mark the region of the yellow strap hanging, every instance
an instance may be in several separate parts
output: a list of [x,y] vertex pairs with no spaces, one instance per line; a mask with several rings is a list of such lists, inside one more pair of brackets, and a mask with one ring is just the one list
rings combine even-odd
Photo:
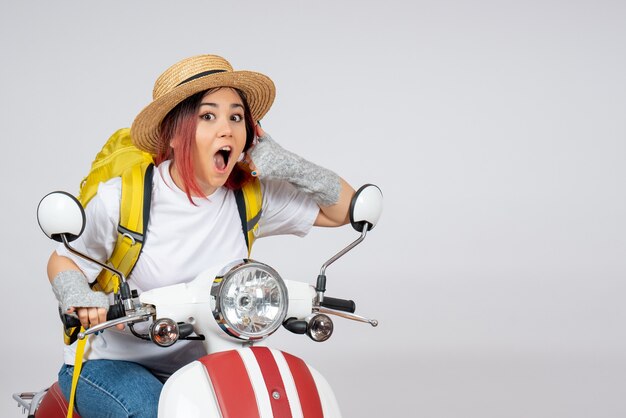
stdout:
[[[67,418],[72,418],[73,414],[75,399],[76,390],[82,366],[85,345],[86,343],[86,338],[78,339],[77,343],[75,360],[72,379],[72,383],[70,396],[67,415]],[[82,326],[79,332],[84,332],[85,330]]]

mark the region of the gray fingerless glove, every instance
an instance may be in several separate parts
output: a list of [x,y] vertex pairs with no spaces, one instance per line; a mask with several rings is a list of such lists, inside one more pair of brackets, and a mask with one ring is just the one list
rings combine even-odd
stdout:
[[283,148],[267,134],[258,139],[258,143],[251,149],[250,154],[255,165],[259,172],[259,178],[286,180],[300,190],[306,193],[317,203],[321,206],[328,206],[338,203],[341,185],[339,176],[333,172],[308,161],[301,157]]
[[87,278],[81,272],[74,270],[66,270],[58,273],[52,282],[52,289],[61,307],[63,313],[72,307],[96,307],[108,309],[109,305],[108,297],[102,292],[95,292],[89,286]]

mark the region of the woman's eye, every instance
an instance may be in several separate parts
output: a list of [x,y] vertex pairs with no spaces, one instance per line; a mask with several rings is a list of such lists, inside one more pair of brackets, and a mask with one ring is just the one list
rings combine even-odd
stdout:
[[239,122],[243,120],[243,119],[242,115],[236,114],[231,116],[231,120],[236,121],[234,122]]
[[215,115],[211,113],[208,113],[200,115],[201,119],[209,121],[215,119]]

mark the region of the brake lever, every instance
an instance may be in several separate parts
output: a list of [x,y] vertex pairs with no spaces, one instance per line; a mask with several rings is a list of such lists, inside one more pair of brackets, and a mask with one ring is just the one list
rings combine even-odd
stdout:
[[147,321],[155,315],[156,312],[153,306],[147,306],[135,310],[133,314],[123,317],[103,322],[88,329],[83,332],[78,333],[78,339],[83,339],[92,334],[117,325]]
[[316,308],[319,313],[335,315],[341,317],[359,322],[367,323],[374,327],[378,327],[378,321],[375,319],[370,319],[351,313],[330,309],[320,306]]

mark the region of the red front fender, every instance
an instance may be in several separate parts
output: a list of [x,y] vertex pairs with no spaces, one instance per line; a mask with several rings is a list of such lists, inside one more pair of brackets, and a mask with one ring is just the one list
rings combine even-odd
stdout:
[[290,354],[265,347],[253,347],[216,353],[205,356],[176,372],[165,385],[159,403],[159,418],[166,418],[185,415],[186,416],[207,416],[218,411],[224,418],[303,417],[307,418],[336,417],[340,416],[334,394],[323,377],[302,360]]

